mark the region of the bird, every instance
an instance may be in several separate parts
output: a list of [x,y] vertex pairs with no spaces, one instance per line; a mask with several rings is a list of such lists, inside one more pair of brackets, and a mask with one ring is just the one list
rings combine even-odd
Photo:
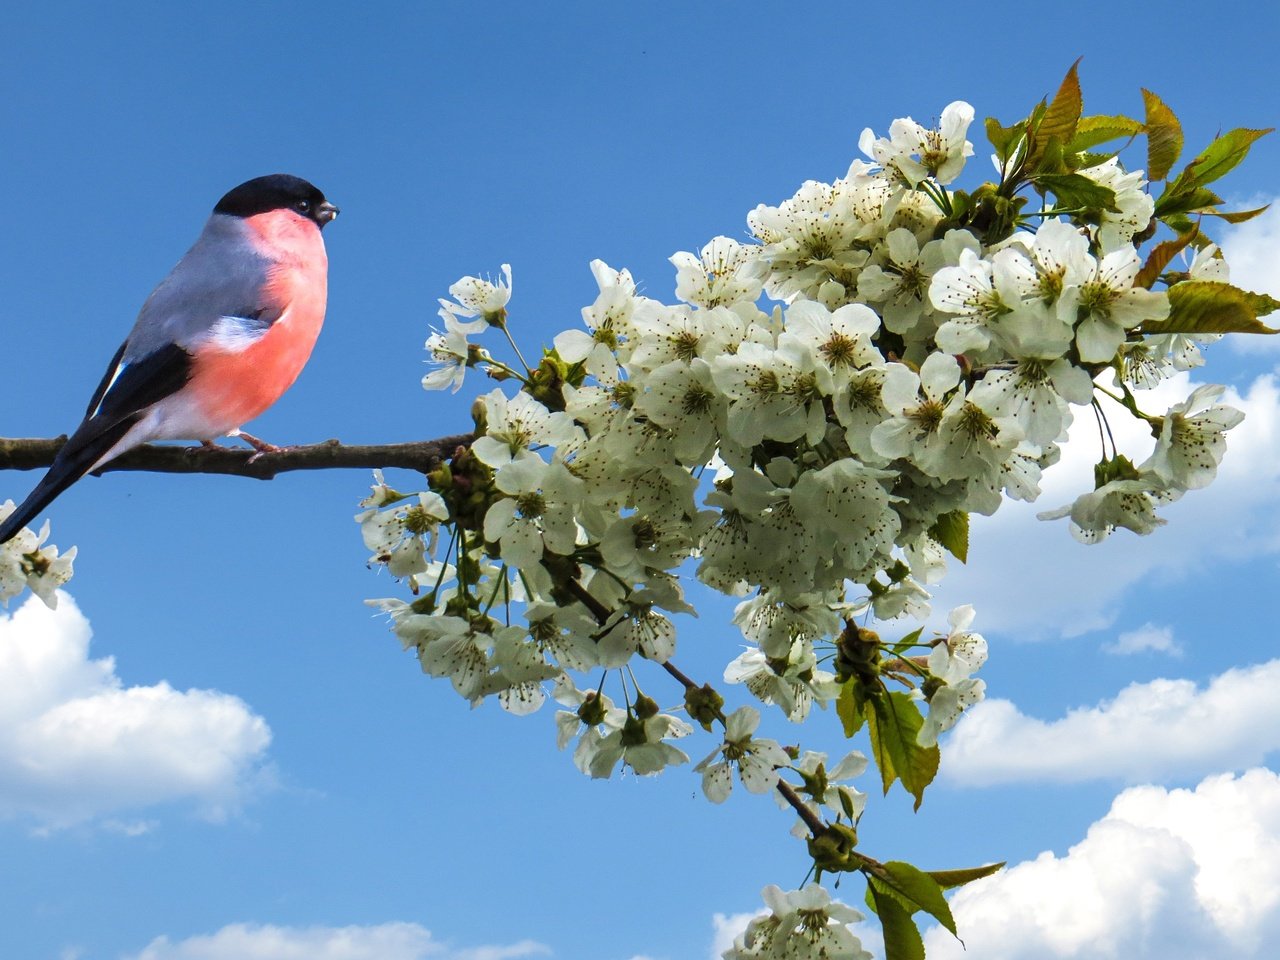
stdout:
[[253,178],[231,189],[218,201],[195,243],[146,299],[131,330],[110,363],[88,405],[84,419],[57,454],[48,471],[24,501],[0,525],[0,545],[13,538],[74,482],[129,450],[154,440],[196,440],[209,447],[216,438],[238,436],[261,453],[281,449],[239,429],[266,410],[292,385],[310,356],[324,320],[327,296],[327,256],[321,230],[340,212],[315,185],[286,173]]

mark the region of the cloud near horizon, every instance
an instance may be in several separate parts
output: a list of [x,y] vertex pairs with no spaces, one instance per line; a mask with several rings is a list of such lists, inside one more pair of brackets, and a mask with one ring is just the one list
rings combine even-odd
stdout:
[[528,939],[512,944],[457,948],[433,939],[429,930],[416,923],[391,922],[377,925],[321,926],[299,927],[237,923],[228,925],[211,934],[194,936],[175,941],[166,936],[158,937],[139,953],[125,960],[517,960],[521,958],[551,955],[551,950],[545,945]]
[[217,820],[238,808],[247,795],[270,779],[263,764],[272,735],[266,721],[239,698],[216,690],[176,690],[166,682],[128,687],[117,673],[115,658],[89,659],[91,627],[69,594],[61,593],[56,611],[31,596],[13,614],[0,613],[0,819],[22,818],[44,831],[95,821],[105,828],[132,836],[147,831],[151,821],[126,819],[161,803],[186,802],[202,816]]
[[1241,775],[1220,774],[1207,777],[1193,789],[1168,790],[1154,785],[1131,788],[1118,795],[1107,815],[1090,826],[1084,839],[1060,857],[1049,851],[960,890],[950,903],[965,947],[938,926],[924,934],[928,960],[1035,960],[1117,958],[1128,960],[1203,960],[1208,957],[1256,960],[1273,957],[1280,930],[1280,776],[1268,769],[1253,769]]
[[948,782],[966,787],[1031,782],[1080,782],[1111,779],[1129,783],[1197,777],[1212,772],[1257,765],[1280,746],[1280,659],[1246,667],[1233,668],[1211,679],[1202,687],[1187,679],[1161,679],[1128,685],[1115,697],[1091,707],[1072,708],[1064,717],[1048,721],[1029,716],[1007,699],[989,699],[974,706],[961,718],[944,747],[941,774]]

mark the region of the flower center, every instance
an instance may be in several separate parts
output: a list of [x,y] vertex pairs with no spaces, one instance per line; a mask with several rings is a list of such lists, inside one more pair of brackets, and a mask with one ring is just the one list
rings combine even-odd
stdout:
[[833,332],[832,336],[819,348],[819,352],[832,366],[852,366],[857,352],[857,345],[854,339],[840,332]]

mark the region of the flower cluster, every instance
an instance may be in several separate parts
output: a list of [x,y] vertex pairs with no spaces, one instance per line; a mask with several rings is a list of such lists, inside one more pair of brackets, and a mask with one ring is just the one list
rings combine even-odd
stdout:
[[775,885],[768,885],[762,893],[769,912],[753,918],[731,948],[722,954],[725,960],[738,960],[812,957],[827,960],[871,960],[871,955],[847,926],[864,919],[860,912],[832,898],[824,888],[816,884],[809,884],[801,889],[785,892]]
[[[7,605],[8,600],[28,588],[50,608],[56,607],[57,601],[56,591],[68,582],[72,575],[77,548],[73,547],[60,554],[54,545],[44,545],[49,535],[49,524],[47,520],[38,533],[26,528],[0,547],[0,604]],[[0,522],[16,508],[11,499],[0,504]]]
[[[755,243],[718,237],[697,252],[674,255],[677,303],[664,303],[639,293],[629,272],[594,262],[595,302],[583,309],[584,328],[556,336],[537,366],[506,365],[466,339],[491,325],[506,332],[511,270],[501,284],[465,278],[441,302],[446,331],[433,337],[429,387],[458,386],[470,366],[519,384],[514,392],[500,388],[482,396],[478,415],[479,436],[465,461],[432,475],[431,491],[411,495],[376,493],[358,517],[374,561],[426,591],[411,603],[381,602],[429,672],[447,675],[468,699],[504,694],[504,703],[522,710],[542,701],[535,689],[566,670],[623,667],[635,655],[661,663],[675,654],[674,613],[687,611],[681,577],[689,569],[705,585],[742,598],[737,621],[748,645],[727,667],[725,679],[802,721],[814,703],[829,704],[848,677],[819,668],[843,624],[859,610],[883,620],[929,613],[927,586],[945,572],[945,552],[957,550],[946,529],[970,513],[993,514],[1004,498],[1036,499],[1042,471],[1056,461],[1075,407],[1150,385],[1198,360],[1195,337],[1148,334],[1171,314],[1167,293],[1136,283],[1142,263],[1132,238],[1148,225],[1142,178],[1110,161],[1077,171],[1117,198],[1102,224],[1046,215],[990,242],[955,216],[947,186],[974,151],[966,135],[974,111],[966,103],[948,106],[936,131],[908,120],[895,121],[886,139],[866,131],[860,143],[872,162],[858,160],[834,183],[809,182],[779,206],[759,206],[747,218]],[[1162,417],[1148,417],[1158,437],[1156,453],[1135,469],[1115,450],[1098,488],[1050,516],[1069,515],[1077,537],[1099,539],[1116,526],[1150,531],[1159,521],[1154,508],[1211,479],[1237,415],[1203,388]],[[919,742],[928,746],[983,692],[971,674],[985,659],[961,652],[953,613],[953,635],[918,661],[920,688],[931,706]],[[583,761],[585,745],[610,735],[653,742],[606,720],[586,725],[578,764],[597,774],[614,763]],[[728,792],[725,760],[699,765],[713,800]],[[530,604],[525,628],[497,615],[512,600]],[[440,558],[431,555],[440,523],[452,528]],[[767,782],[782,758],[769,757],[754,781]],[[683,729],[673,719],[649,725],[670,737]],[[750,737],[726,735],[725,759]]]
[[[587,775],[652,774],[690,758],[674,744],[699,726],[722,729],[722,742],[694,768],[710,801],[725,801],[736,777],[750,793],[773,792],[795,809],[818,871],[864,869],[852,851],[865,796],[838,781],[862,774],[868,760],[855,752],[827,772],[825,756],[757,735],[762,713],[748,705],[726,713],[722,696],[678,671],[676,615],[693,612],[684,595],[690,579],[739,600],[734,619],[745,645],[730,658],[722,678],[795,723],[833,702],[849,736],[867,725],[886,788],[897,778],[918,799],[937,765],[937,741],[984,692],[985,638],[971,631],[972,607],[952,610],[948,635],[922,641],[923,627],[890,642],[858,621],[928,617],[931,585],[946,573],[947,554],[965,558],[970,514],[992,515],[1006,499],[1034,501],[1080,406],[1091,406],[1103,439],[1094,488],[1044,518],[1069,517],[1072,535],[1092,543],[1121,527],[1145,534],[1161,523],[1158,507],[1212,481],[1240,412],[1217,403],[1222,388],[1198,387],[1160,416],[1139,409],[1140,393],[1200,363],[1217,327],[1200,323],[1205,296],[1252,297],[1231,287],[1218,249],[1201,242],[1187,270],[1162,272],[1198,232],[1166,217],[1181,236],[1142,257],[1160,215],[1142,174],[1083,146],[1035,137],[1043,112],[1014,127],[990,126],[1000,180],[967,192],[954,186],[965,171],[973,109],[959,101],[946,107],[936,130],[903,118],[883,137],[864,131],[860,158],[835,182],[806,181],[791,198],[749,212],[750,243],[719,236],[697,251],[675,253],[675,302],[643,296],[629,271],[593,261],[596,292],[578,328],[560,332],[531,366],[512,338],[508,314],[511,284],[464,278],[440,304],[445,327],[427,343],[436,366],[423,385],[457,390],[472,368],[500,382],[473,406],[477,437],[469,449],[429,475],[429,490],[405,495],[378,483],[358,517],[372,561],[407,579],[413,600],[374,600],[424,667],[474,703],[491,696],[517,714],[537,710],[553,683],[558,741]],[[857,916],[814,886],[788,895],[769,887],[770,916],[756,919],[728,956],[867,956],[844,924]],[[1150,427],[1156,450],[1137,466],[1106,437],[1108,416],[1136,416]],[[685,702],[663,711],[632,672],[637,658],[660,664],[685,687]],[[504,362],[468,338],[496,326],[515,355]],[[622,697],[604,692],[613,671]],[[601,673],[580,687],[571,675]],[[1028,186],[1042,206],[1028,211]]]

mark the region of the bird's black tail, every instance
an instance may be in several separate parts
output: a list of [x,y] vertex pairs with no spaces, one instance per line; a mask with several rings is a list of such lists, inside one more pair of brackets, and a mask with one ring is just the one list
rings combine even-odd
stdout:
[[85,421],[58,453],[48,472],[27,497],[0,525],[0,546],[12,539],[23,527],[27,526],[59,495],[88,472],[100,458],[112,448],[128,431],[136,421],[136,416],[112,423],[104,423],[93,418]]

